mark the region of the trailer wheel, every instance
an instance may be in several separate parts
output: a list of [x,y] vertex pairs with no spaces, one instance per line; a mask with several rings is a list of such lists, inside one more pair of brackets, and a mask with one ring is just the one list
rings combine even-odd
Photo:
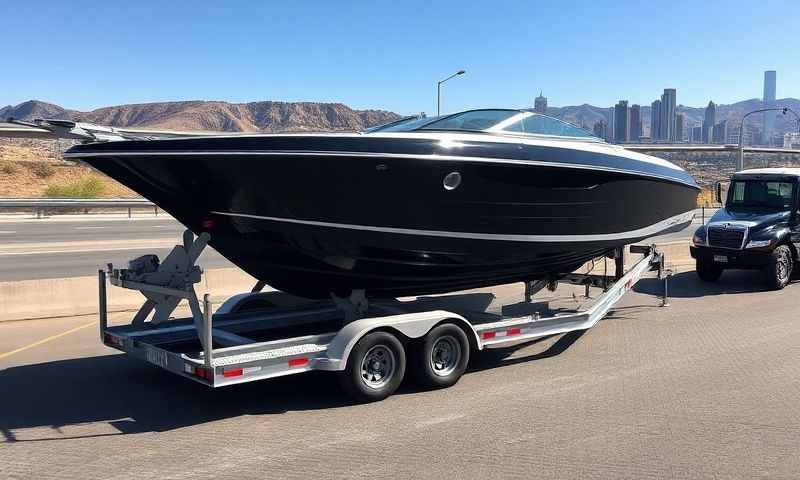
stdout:
[[413,365],[412,374],[417,383],[423,386],[431,388],[444,388],[456,384],[468,366],[470,347],[467,336],[461,328],[451,323],[447,323],[438,326],[430,331],[415,348],[412,359]]
[[792,275],[793,266],[793,260],[791,250],[785,245],[780,245],[774,249],[771,255],[771,260],[765,269],[766,280],[769,288],[775,290],[783,289],[789,282]]
[[698,259],[696,262],[696,272],[700,279],[706,282],[716,282],[721,276],[723,272],[723,268],[711,261]]
[[340,375],[340,383],[342,387],[351,397],[360,402],[370,402],[383,400],[396,391],[404,377],[406,365],[406,356],[403,346],[395,336],[386,332],[373,332],[363,337],[355,346],[349,356],[346,368]]

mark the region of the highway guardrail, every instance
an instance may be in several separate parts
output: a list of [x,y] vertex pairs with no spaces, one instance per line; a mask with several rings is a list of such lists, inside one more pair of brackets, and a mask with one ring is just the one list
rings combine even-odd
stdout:
[[41,218],[46,211],[59,210],[80,210],[87,211],[91,209],[102,208],[112,208],[127,209],[128,215],[130,217],[134,208],[152,208],[155,215],[158,215],[158,207],[148,200],[141,198],[114,198],[92,199],[58,198],[0,198],[0,210],[33,210],[36,214],[37,218]]

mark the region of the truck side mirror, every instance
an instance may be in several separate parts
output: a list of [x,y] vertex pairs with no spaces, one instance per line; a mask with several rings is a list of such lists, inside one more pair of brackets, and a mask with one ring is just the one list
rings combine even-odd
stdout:
[[727,191],[729,186],[728,182],[715,182],[715,197],[718,204],[724,205],[727,195]]

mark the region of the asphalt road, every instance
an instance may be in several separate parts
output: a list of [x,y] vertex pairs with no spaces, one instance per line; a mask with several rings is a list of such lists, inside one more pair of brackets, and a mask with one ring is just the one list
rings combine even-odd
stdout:
[[[700,284],[693,271],[677,275],[671,284],[672,306],[659,308],[660,281],[646,279],[627,295],[612,315],[585,334],[556,337],[510,349],[487,351],[473,356],[469,372],[451,389],[423,392],[409,382],[385,402],[351,406],[339,392],[333,374],[313,373],[212,390],[106,348],[98,343],[94,317],[0,323],[0,478],[120,479],[413,478],[665,478],[797,478],[800,467],[800,323],[796,314],[800,283],[779,292],[761,292],[757,273],[725,272],[719,285]],[[492,289],[499,295],[522,296],[518,285],[511,291]],[[569,300],[568,290],[555,292]]]
[[[163,258],[181,238],[184,227],[169,217],[149,217],[129,218],[88,217],[48,219],[0,220],[0,281],[10,281],[47,278],[59,278],[94,275],[98,269],[110,262],[119,265],[126,265],[127,261],[138,256],[154,253]],[[200,257],[200,263],[205,269],[232,266],[230,262],[209,246]]]
[[[179,242],[184,228],[171,218],[146,216],[132,219],[85,216],[74,218],[10,220],[0,218],[0,281],[10,281],[49,278],[59,278],[94,275],[97,270],[110,262],[119,265],[124,265],[131,259],[141,255],[155,253],[163,258],[175,243]],[[233,265],[209,246],[202,255],[199,264],[206,269]],[[652,238],[649,242],[667,242],[690,238],[701,219],[697,218],[693,226],[683,231]]]

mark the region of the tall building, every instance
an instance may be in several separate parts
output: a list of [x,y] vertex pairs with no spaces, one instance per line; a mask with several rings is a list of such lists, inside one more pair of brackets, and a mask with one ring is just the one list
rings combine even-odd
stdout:
[[662,104],[661,100],[658,99],[651,103],[651,126],[650,133],[651,141],[655,142],[661,138],[661,130]]
[[[764,74],[763,101],[763,108],[776,108],[776,71],[765,71]],[[776,112],[772,111],[763,113],[763,140],[765,144],[771,144],[772,137],[773,137]]]
[[712,139],[713,143],[724,144],[727,140],[728,137],[727,120],[722,120],[722,121],[714,125],[712,132]]
[[702,124],[702,129],[703,143],[711,143],[712,135],[714,126],[716,123],[716,106],[713,101],[709,101],[709,103],[705,111],[704,120]]
[[599,138],[606,139],[608,135],[607,132],[607,126],[606,122],[601,120],[595,123],[593,127],[593,132],[595,136]]
[[630,128],[629,126],[630,135],[629,140],[637,143],[642,135],[641,108],[638,104],[633,104],[630,109]]
[[630,113],[627,100],[620,100],[614,108],[614,120],[615,124],[614,129],[614,139],[616,143],[623,143],[630,140]]
[[666,88],[661,97],[661,132],[660,140],[673,141],[675,140],[676,114],[676,89]]
[[691,137],[690,139],[691,143],[706,143],[703,141],[702,130],[702,126],[694,126],[691,130]]
[[608,143],[614,143],[616,122],[615,121],[615,108],[610,106],[608,115],[607,132],[608,137],[607,138]]
[[676,114],[675,132],[673,141],[679,142],[683,142],[684,132],[684,114]]
[[534,111],[538,113],[545,114],[547,110],[547,98],[543,96],[541,90],[540,93],[535,99],[534,102]]

